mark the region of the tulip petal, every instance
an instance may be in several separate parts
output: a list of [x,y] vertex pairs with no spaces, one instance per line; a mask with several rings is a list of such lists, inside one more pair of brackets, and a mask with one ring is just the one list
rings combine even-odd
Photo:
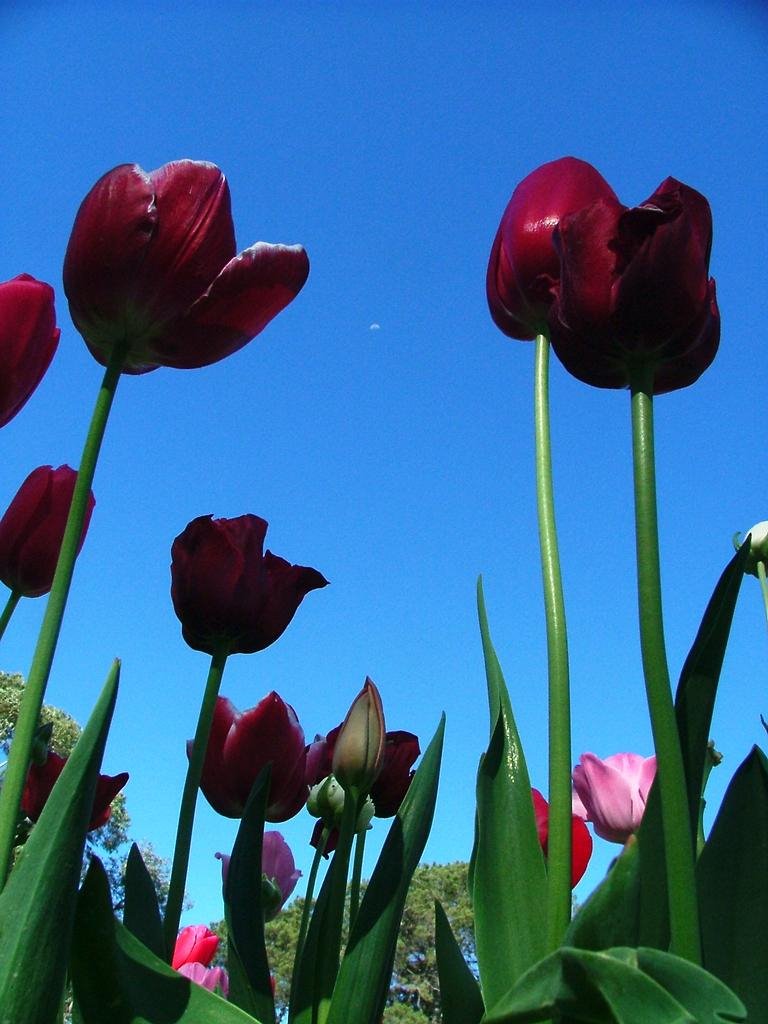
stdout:
[[[200,787],[209,804],[219,813],[228,817],[236,818],[241,816],[244,808],[244,801],[240,802],[232,792],[224,757],[225,741],[241,716],[230,700],[219,696],[216,701],[201,777]],[[193,740],[187,742],[187,756],[191,758]]]
[[141,299],[157,320],[166,321],[181,315],[207,290],[211,283],[235,255],[236,249],[229,188],[225,177],[219,168],[208,162],[181,160],[166,164],[149,175],[154,191],[158,217],[157,228],[136,282]]
[[266,325],[296,297],[306,281],[309,271],[308,256],[300,245],[289,246],[259,242],[235,257],[226,265],[205,294],[194,303],[186,315],[170,326],[156,344],[162,364],[179,368],[195,368],[213,364],[240,349],[263,330]]
[[55,326],[54,293],[50,286],[23,273],[12,280],[0,284],[0,428],[10,421],[27,402],[50,365],[58,344],[60,332]]
[[238,648],[244,653],[253,653],[269,646],[280,637],[292,620],[304,596],[312,590],[327,586],[328,582],[316,569],[292,564],[268,551],[264,555],[264,566],[266,577],[264,600],[260,607],[257,621],[249,632],[249,641]]

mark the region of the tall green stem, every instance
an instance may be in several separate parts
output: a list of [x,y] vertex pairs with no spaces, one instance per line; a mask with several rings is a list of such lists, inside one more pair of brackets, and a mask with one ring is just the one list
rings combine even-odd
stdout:
[[362,872],[367,829],[357,833],[355,839],[355,851],[353,863],[353,869],[350,890],[349,931],[351,933],[359,908]]
[[567,632],[554,507],[549,407],[549,339],[540,333],[536,339],[534,399],[536,455],[537,512],[546,622],[549,690],[549,786],[547,935],[550,950],[559,946],[570,919],[571,905],[571,825],[572,813],[570,700]]
[[59,558],[31,666],[24,689],[9,757],[8,766],[0,799],[0,889],[4,884],[9,868],[22,793],[29,763],[31,748],[60,632],[97,461],[113,400],[127,352],[127,345],[113,347],[98,395],[86,438],[63,538]]
[[327,825],[323,830],[320,840],[316,848],[309,874],[294,958],[291,980],[289,1006],[294,1006],[294,1000],[300,965],[312,910],[312,905],[318,870],[331,830]]
[[228,642],[215,650],[212,656],[186,776],[181,802],[164,922],[164,940],[167,957],[170,962],[177,935],[183,903],[197,796],[217,698],[229,650]]
[[642,658],[647,698],[657,758],[657,773],[661,800],[667,880],[672,952],[695,963],[702,963],[694,868],[694,841],[691,837],[683,761],[675,716],[666,655],[663,623],[656,497],[653,416],[653,368],[646,365],[635,369],[631,376],[631,395],[639,616]]
[[5,606],[0,616],[0,639],[1,639],[16,607],[17,607],[22,595],[19,591],[14,590],[10,593]]

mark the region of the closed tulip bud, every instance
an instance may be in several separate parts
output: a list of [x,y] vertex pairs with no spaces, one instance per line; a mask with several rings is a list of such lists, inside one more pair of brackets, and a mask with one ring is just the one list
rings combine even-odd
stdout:
[[491,314],[498,327],[511,338],[530,340],[546,327],[549,310],[554,296],[554,288],[559,278],[559,258],[553,242],[553,231],[562,218],[601,197],[615,198],[613,191],[596,169],[586,162],[572,157],[566,157],[541,165],[517,185],[504,213],[493,244],[487,271],[486,291]]
[[[768,521],[761,521],[753,526],[748,532],[750,546],[744,572],[758,577],[758,563],[762,563],[764,570],[768,567]],[[734,543],[737,548],[741,546],[741,539],[738,533],[734,538]]]
[[591,753],[583,753],[573,772],[574,788],[585,813],[586,820],[592,822],[597,835],[609,841],[623,844],[639,828],[645,809],[647,797],[656,774],[656,756],[645,757],[630,753],[620,753],[602,759]]
[[[33,470],[21,486],[0,522],[0,579],[12,590],[26,597],[37,597],[50,592],[60,551],[78,472],[66,465],[54,469],[47,465]],[[95,503],[92,491],[89,498],[78,550],[82,547]]]
[[[581,815],[573,812],[572,817],[571,857],[571,883],[574,888],[585,872],[592,854],[593,844],[592,839]],[[548,851],[548,825],[549,805],[547,801],[537,789],[531,789],[538,839],[545,857]]]
[[364,687],[351,706],[336,740],[332,764],[333,774],[344,788],[367,794],[381,771],[384,757],[385,727],[380,696],[376,687],[370,679],[366,679]]
[[219,944],[219,937],[204,925],[191,925],[182,929],[178,934],[174,948],[171,965],[176,970],[187,963],[197,963],[207,966],[211,963]]
[[344,790],[333,775],[329,775],[325,779],[311,787],[307,802],[307,809],[312,816],[324,819],[329,822],[336,822],[340,820],[344,804]]
[[204,162],[179,159],[148,173],[136,164],[123,164],[108,172],[93,186],[78,210],[64,261],[64,287],[73,321],[94,357],[105,366],[115,346],[126,346],[124,372],[143,373],[161,366],[188,368],[207,366],[242,348],[294,299],[305,283],[310,267],[303,247],[258,242],[237,254],[228,183],[217,166]]
[[60,332],[55,325],[54,293],[50,285],[23,274],[0,284],[0,427],[6,424],[21,410],[36,388],[48,368],[57,348]]

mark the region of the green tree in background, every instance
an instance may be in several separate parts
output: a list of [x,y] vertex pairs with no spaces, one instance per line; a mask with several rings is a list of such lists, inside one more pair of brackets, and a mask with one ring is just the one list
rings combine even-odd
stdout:
[[[416,870],[407,898],[397,945],[387,1006],[383,1016],[383,1024],[441,1024],[439,989],[435,952],[434,900],[438,899],[444,908],[462,952],[471,968],[476,970],[476,961],[472,914],[468,893],[468,863],[420,865]],[[275,984],[275,1000],[278,1021],[286,1020],[293,961],[304,902],[303,898],[296,898],[276,918],[265,926],[266,943]],[[222,938],[215,963],[226,966],[226,924],[220,921],[209,926]]]
[[[101,859],[109,879],[115,908],[121,910],[123,903],[123,878],[130,842],[128,833],[130,822],[124,795],[121,791],[113,802],[110,819],[104,826],[88,834],[85,855],[87,861],[94,853]],[[0,762],[5,760],[18,713],[24,686],[22,674],[0,672]],[[53,705],[43,705],[40,717],[40,725],[51,724],[50,750],[63,757],[69,756],[81,733],[81,727],[67,712]],[[167,862],[158,855],[150,843],[139,843],[139,847],[156,889],[160,903],[164,906],[168,889],[169,871]],[[34,826],[29,822],[21,829],[28,831]]]

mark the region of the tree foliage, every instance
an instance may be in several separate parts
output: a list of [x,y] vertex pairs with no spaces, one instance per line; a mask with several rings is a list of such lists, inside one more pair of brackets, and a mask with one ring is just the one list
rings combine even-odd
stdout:
[[[467,883],[468,865],[462,861],[445,865],[433,864],[419,866],[415,872],[406,902],[397,945],[392,980],[382,1024],[439,1024],[441,1020],[435,946],[434,900],[442,903],[464,956],[472,969],[476,968],[473,922]],[[271,971],[275,980],[275,1002],[279,1022],[286,1019],[293,961],[304,904],[303,898],[296,898],[273,920],[265,925],[265,934]],[[226,924],[221,920],[209,926],[222,938],[216,960],[217,965],[226,966]]]

